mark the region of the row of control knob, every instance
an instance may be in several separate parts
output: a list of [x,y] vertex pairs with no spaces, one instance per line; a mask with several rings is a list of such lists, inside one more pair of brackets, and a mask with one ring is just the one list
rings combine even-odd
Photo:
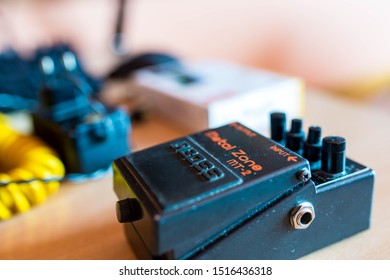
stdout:
[[338,136],[330,136],[324,137],[321,142],[321,127],[315,126],[310,126],[306,138],[302,128],[302,119],[292,119],[290,130],[286,130],[286,114],[282,112],[273,112],[270,117],[271,125],[271,139],[285,146],[292,151],[306,158],[310,163],[312,170],[319,169],[328,174],[341,174],[345,172],[346,152],[346,142],[345,138]]

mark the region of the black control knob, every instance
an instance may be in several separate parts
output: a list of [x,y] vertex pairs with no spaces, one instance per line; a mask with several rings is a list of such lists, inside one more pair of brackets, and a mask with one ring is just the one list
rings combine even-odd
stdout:
[[293,151],[299,154],[302,154],[303,149],[304,139],[305,136],[303,131],[302,130],[302,120],[300,119],[293,119],[291,123],[291,128],[289,132],[287,133],[286,142],[286,147]]
[[345,138],[337,136],[330,136],[324,138],[322,142],[322,164],[321,169],[325,172],[331,174],[339,174],[345,172],[346,153],[345,155],[346,146],[346,142]]
[[319,162],[321,159],[322,146],[321,145],[321,127],[315,126],[310,126],[309,129],[307,140],[305,141],[303,151],[303,157],[304,157],[312,164]]
[[121,200],[116,203],[116,214],[117,218],[120,223],[124,223],[133,222],[138,220],[142,218],[143,216],[142,208],[138,200],[134,198],[128,198]]
[[280,143],[284,144],[286,135],[286,114],[281,112],[274,112],[270,114],[271,120],[271,139],[279,143]]

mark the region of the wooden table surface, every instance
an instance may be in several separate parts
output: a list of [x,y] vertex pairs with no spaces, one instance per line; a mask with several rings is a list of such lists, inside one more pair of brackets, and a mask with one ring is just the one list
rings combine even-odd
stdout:
[[[28,212],[14,217],[7,221],[0,222],[0,259],[135,259],[135,255],[125,238],[122,225],[117,222],[115,211],[116,196],[113,191],[112,177],[110,173],[105,178],[78,183],[64,183],[58,193],[50,197],[48,201]],[[389,124],[390,113],[358,103],[345,100],[328,95],[309,93],[306,100],[306,109],[303,126],[316,125],[322,126],[324,135],[341,135],[347,138],[347,156],[376,170],[376,181],[375,185],[371,228],[361,233],[304,257],[304,259],[390,259],[390,210],[386,207],[390,207],[390,128]],[[153,119],[133,127],[132,141],[135,151],[184,135],[184,132],[160,120]]]

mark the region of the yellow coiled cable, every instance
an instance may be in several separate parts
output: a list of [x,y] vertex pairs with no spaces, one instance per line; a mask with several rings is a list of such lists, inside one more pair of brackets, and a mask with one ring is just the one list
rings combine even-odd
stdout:
[[57,191],[60,184],[60,180],[64,177],[65,171],[63,164],[52,149],[47,146],[36,137],[19,133],[8,126],[5,116],[0,114],[0,220],[8,219],[17,213],[26,212],[33,206],[43,203],[49,195]]

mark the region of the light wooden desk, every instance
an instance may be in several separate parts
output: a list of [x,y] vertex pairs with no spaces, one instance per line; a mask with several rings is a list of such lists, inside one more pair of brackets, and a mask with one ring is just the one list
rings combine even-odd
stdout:
[[[64,184],[59,192],[49,198],[47,202],[29,212],[0,223],[0,259],[135,259],[135,255],[127,242],[121,225],[117,222],[115,211],[116,196],[113,191],[111,175],[103,179],[77,184]],[[377,175],[374,194],[372,224],[371,229],[304,257],[304,259],[390,259],[390,187],[390,125],[390,113],[343,101],[326,95],[308,94],[304,122],[305,127],[316,124],[322,126],[325,135],[341,135],[347,138],[347,156],[374,169]],[[184,135],[185,133],[161,121],[153,120],[135,127],[131,138],[136,150]]]

